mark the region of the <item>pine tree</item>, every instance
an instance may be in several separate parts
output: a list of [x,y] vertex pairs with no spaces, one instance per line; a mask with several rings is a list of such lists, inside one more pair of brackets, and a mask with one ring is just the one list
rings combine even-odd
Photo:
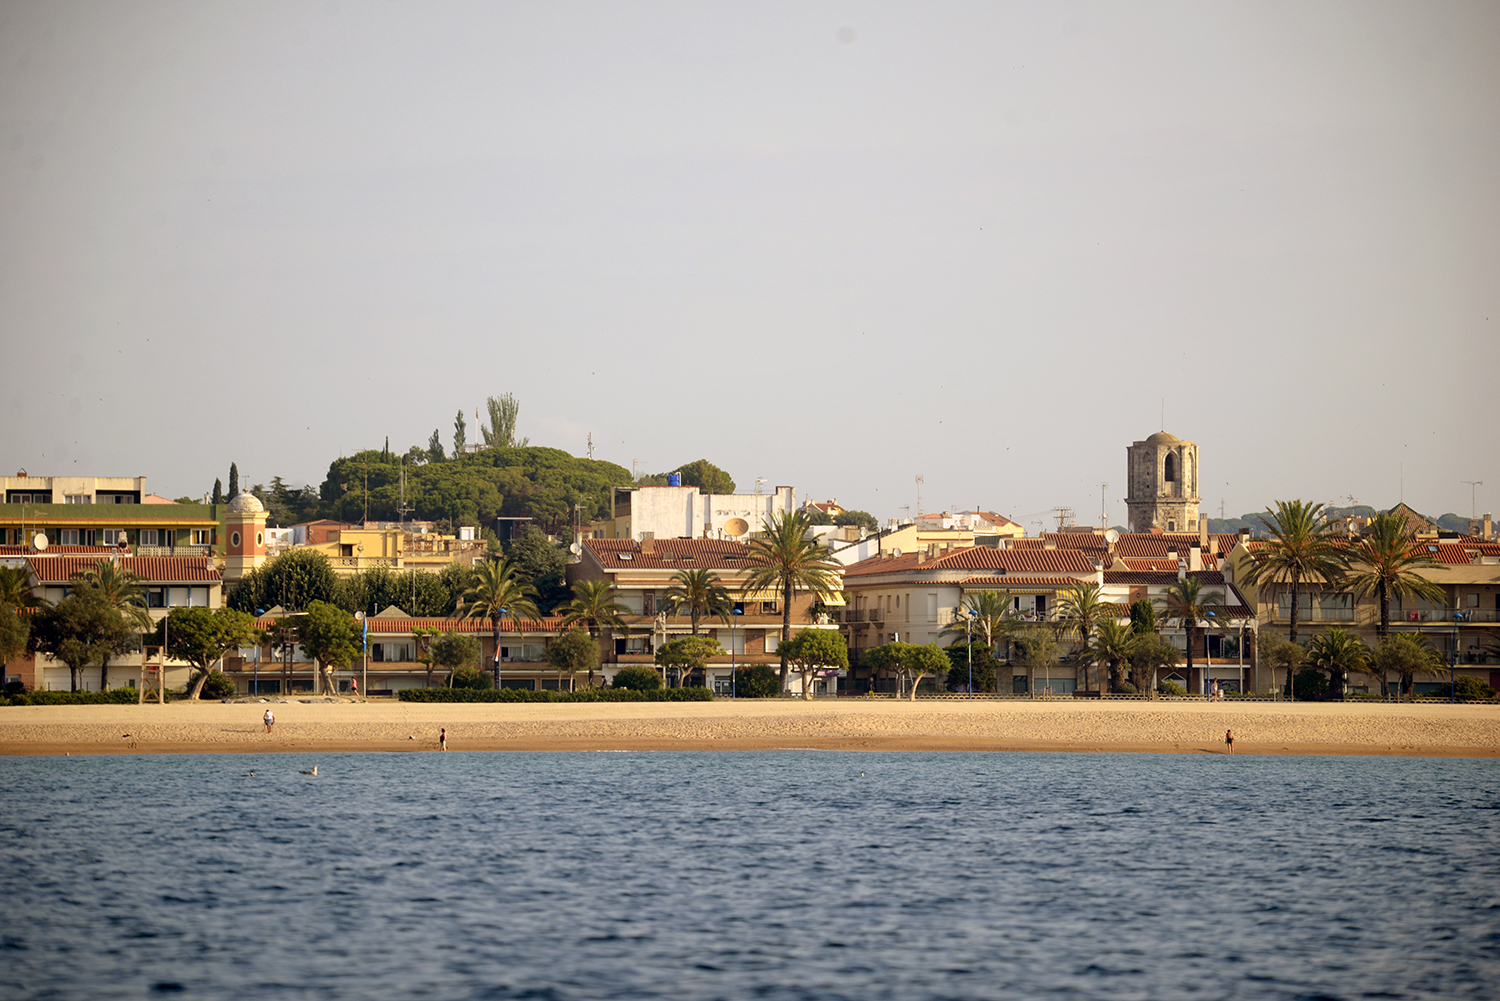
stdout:
[[427,457],[430,462],[439,462],[444,461],[445,455],[443,447],[441,443],[440,432],[438,429],[434,429],[429,441],[427,452]]
[[454,458],[460,458],[464,455],[466,446],[466,424],[462,409],[457,412],[455,421],[454,446]]
[[232,462],[230,467],[228,489],[228,498],[231,500],[239,495],[239,474],[236,464]]

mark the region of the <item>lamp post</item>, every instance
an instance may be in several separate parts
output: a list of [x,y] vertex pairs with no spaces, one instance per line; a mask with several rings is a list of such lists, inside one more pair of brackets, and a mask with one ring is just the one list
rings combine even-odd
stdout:
[[731,699],[737,698],[737,672],[735,651],[737,618],[743,613],[739,607],[732,608],[731,625]]
[[1460,613],[1455,609],[1453,616],[1453,638],[1450,653],[1450,704],[1456,702],[1456,663],[1459,640],[1459,629]]
[[502,607],[498,611],[499,613],[496,620],[495,648],[494,661],[495,665],[496,687],[497,691],[501,688],[502,676],[501,640],[503,616],[506,610]]
[[974,696],[972,652],[972,637],[973,615],[971,611],[965,615],[966,623],[968,667],[968,695],[971,700]]
[[363,609],[355,612],[355,620],[361,624],[362,632],[362,671],[361,686],[367,699],[368,697],[368,623]]
[[[1202,684],[1205,701],[1211,701],[1210,682],[1209,678],[1211,671],[1211,663],[1208,651],[1207,636],[1207,630],[1214,625],[1213,618],[1215,614],[1211,609],[1206,614],[1211,620],[1205,628],[1204,661]],[[1191,643],[1191,632],[1187,642]]]

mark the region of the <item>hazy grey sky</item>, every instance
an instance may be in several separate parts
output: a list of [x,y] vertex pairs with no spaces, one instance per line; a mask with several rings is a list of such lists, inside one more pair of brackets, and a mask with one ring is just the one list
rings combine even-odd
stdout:
[[592,430],[598,457],[653,472],[706,456],[750,489],[756,476],[887,517],[915,503],[915,476],[925,476],[924,508],[984,506],[1030,523],[1055,504],[1097,515],[1104,480],[1112,522],[1124,522],[1125,446],[1161,428],[1200,443],[1205,511],[1237,514],[1285,497],[1394,504],[1403,463],[1406,501],[1428,512],[1470,511],[1470,480],[1480,480],[1479,509],[1500,509],[1500,398],[1495,379],[1500,306],[1500,5],[1443,3],[507,4],[501,2],[0,3],[0,324],[6,380],[0,471],[145,476],[166,495],[201,494],[237,460],[245,482],[319,482],[340,450],[451,441],[453,416],[502,391],[522,399],[520,433],[580,455]]

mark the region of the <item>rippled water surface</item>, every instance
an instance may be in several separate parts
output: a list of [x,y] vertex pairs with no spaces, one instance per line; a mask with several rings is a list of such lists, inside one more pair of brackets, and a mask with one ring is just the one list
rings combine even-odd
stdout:
[[1500,788],[1495,762],[1475,760],[1195,756],[749,752],[17,758],[0,760],[0,996],[11,998],[794,998],[1492,998],[1500,996]]

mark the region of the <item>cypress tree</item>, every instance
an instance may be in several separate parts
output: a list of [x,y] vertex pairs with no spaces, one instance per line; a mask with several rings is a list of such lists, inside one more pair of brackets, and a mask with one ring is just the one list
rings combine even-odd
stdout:
[[233,461],[230,466],[228,489],[228,498],[231,500],[239,495],[239,476],[237,466]]
[[221,481],[216,478],[213,488],[211,503],[216,505],[224,503],[224,499]]

